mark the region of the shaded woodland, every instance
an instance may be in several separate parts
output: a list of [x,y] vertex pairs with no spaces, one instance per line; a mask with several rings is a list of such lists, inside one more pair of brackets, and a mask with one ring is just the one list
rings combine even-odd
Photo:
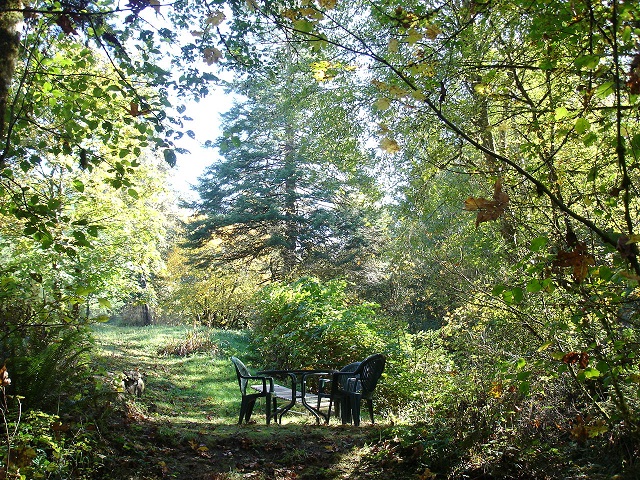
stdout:
[[[386,354],[387,363],[375,407],[393,433],[378,435],[377,465],[384,474],[385,453],[420,463],[421,471],[401,473],[410,478],[636,478],[640,418],[639,308],[640,126],[640,7],[633,1],[444,0],[440,1],[226,0],[32,1],[0,0],[0,363],[0,478],[99,478],[80,458],[112,452],[99,449],[101,425],[122,414],[135,424],[135,405],[108,376],[119,368],[96,353],[95,334],[103,324],[153,327],[183,325],[193,329],[166,356],[246,354],[254,367],[339,367],[377,351]],[[211,162],[186,198],[167,187],[175,162],[189,162],[184,139],[195,139],[210,149]],[[219,117],[211,115],[212,137],[196,138],[190,111],[210,95],[232,95],[234,105]],[[196,340],[224,331],[247,334],[243,347],[212,346],[199,351]]]

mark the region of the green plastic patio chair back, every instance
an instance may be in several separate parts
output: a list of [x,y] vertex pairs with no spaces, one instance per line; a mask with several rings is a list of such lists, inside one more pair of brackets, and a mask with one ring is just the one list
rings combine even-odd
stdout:
[[[272,411],[275,416],[276,408],[276,398],[273,394],[274,387],[273,378],[259,375],[257,376],[252,375],[248,369],[241,360],[234,356],[230,358],[235,368],[238,382],[241,394],[241,403],[239,419],[239,425],[244,421],[248,423],[257,399],[263,397],[266,399],[266,420],[268,426],[272,417]],[[259,390],[251,387],[251,381],[255,381],[257,386],[261,387]]]

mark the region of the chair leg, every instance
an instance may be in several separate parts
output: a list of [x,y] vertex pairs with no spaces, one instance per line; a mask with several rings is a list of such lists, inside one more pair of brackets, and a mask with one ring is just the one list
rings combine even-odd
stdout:
[[353,417],[352,416],[352,408],[350,404],[350,399],[348,396],[344,396],[341,400],[340,410],[342,422],[343,425],[351,422]]
[[368,404],[368,408],[371,421],[372,424],[374,424],[374,417],[373,406],[373,402],[371,398],[370,398],[368,399],[367,400]]
[[243,418],[245,413],[246,405],[245,399],[243,398],[241,402],[239,418],[239,420],[238,424],[242,424]]
[[249,423],[253,410],[256,401],[254,397],[254,399],[251,399],[247,402],[245,414],[245,423]]
[[361,397],[358,393],[351,396],[351,405],[353,424],[358,427],[360,424]]
[[273,403],[273,409],[272,409],[274,420],[275,418],[276,423],[278,423],[278,416],[277,399],[274,394],[272,399]]
[[[266,421],[267,425],[270,425],[271,417],[271,394],[267,394],[266,397]],[[274,399],[274,404],[275,402],[275,397]]]

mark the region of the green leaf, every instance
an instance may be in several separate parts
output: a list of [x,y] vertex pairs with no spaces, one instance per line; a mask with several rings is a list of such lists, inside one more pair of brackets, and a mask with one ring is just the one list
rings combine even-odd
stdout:
[[310,33],[314,30],[315,24],[305,19],[301,19],[294,22],[293,25],[295,29],[303,33]]
[[587,379],[592,378],[596,378],[600,376],[600,371],[595,368],[591,367],[589,367],[585,369],[583,373],[585,378]]
[[588,131],[590,128],[590,122],[587,120],[583,118],[579,118],[576,120],[575,127],[576,133],[580,134],[581,135]]
[[568,109],[565,107],[558,107],[555,111],[555,120],[557,121],[562,119],[568,116],[569,114]]
[[545,70],[550,70],[554,69],[556,65],[555,61],[549,59],[545,59],[541,61],[538,63],[540,69]]
[[129,196],[130,196],[135,199],[137,199],[139,198],[139,194],[138,193],[135,189],[131,188],[129,188],[127,192]]
[[74,231],[72,234],[77,243],[82,246],[87,247],[91,247],[91,246],[90,242],[86,239],[86,237],[84,233],[80,231]]
[[542,236],[536,238],[531,241],[530,245],[529,250],[533,252],[538,252],[547,245],[548,241],[547,237]]
[[552,341],[548,341],[544,343],[536,350],[539,352],[545,351],[548,348],[555,342]]
[[495,285],[492,290],[492,295],[497,296],[501,295],[505,290],[506,288],[506,286],[502,284],[497,284],[499,285]]
[[524,295],[524,291],[521,287],[516,287],[512,289],[514,303],[521,303],[523,299]]
[[600,266],[598,270],[598,274],[599,278],[605,281],[607,281],[611,279],[613,275],[613,271],[608,267],[606,266]]
[[516,379],[517,377],[517,380],[522,381],[526,380],[531,376],[531,372],[529,371],[518,372]]
[[530,293],[534,293],[538,292],[542,290],[542,285],[539,280],[535,279],[531,279],[527,284],[526,289],[526,291]]
[[601,98],[605,98],[610,95],[614,93],[614,82],[610,81],[609,81],[597,87],[596,90],[595,94],[599,97]]
[[630,145],[634,156],[640,156],[640,134],[635,134],[632,138]]
[[112,305],[108,299],[104,298],[99,298],[98,301],[101,307],[109,309],[113,308],[112,307]]
[[582,68],[589,69],[593,69],[597,67],[600,61],[600,56],[596,55],[586,55],[579,57],[574,60],[574,65],[582,70]]
[[165,149],[163,153],[165,161],[172,167],[175,166],[175,165],[177,161],[177,157],[175,151],[172,149]]
[[92,293],[93,293],[94,289],[90,287],[84,286],[80,286],[75,289],[75,294],[81,296],[86,296]]
[[81,180],[75,179],[74,179],[72,183],[75,190],[79,192],[84,192],[84,188],[85,188],[84,184]]
[[516,363],[516,367],[519,371],[520,370],[526,366],[526,360],[522,357],[518,359]]
[[584,145],[588,147],[594,145],[598,140],[598,136],[592,131],[591,131],[585,135],[582,140]]

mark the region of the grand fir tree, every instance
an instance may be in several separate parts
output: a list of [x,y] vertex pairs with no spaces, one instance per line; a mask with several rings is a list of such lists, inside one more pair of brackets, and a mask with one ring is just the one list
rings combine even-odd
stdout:
[[373,212],[371,205],[378,198],[370,177],[366,173],[370,158],[361,144],[362,130],[356,121],[354,99],[331,77],[323,77],[321,82],[312,77],[318,66],[312,63],[300,64],[281,62],[279,68],[263,75],[253,75],[235,83],[232,90],[239,98],[230,111],[223,115],[223,134],[215,143],[222,157],[206,169],[195,189],[201,198],[192,206],[197,212],[191,225],[190,238],[193,245],[209,245],[205,255],[207,263],[214,257],[225,262],[237,260],[259,261],[273,279],[283,278],[294,271],[330,275],[342,264],[357,265],[367,244],[366,225],[371,225]]

